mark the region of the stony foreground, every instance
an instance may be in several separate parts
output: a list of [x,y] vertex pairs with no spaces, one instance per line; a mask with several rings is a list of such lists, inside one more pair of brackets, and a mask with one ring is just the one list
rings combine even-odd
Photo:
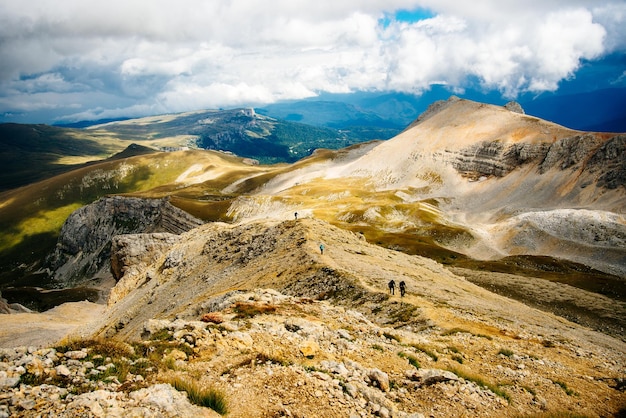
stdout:
[[196,316],[170,320],[148,320],[140,341],[130,344],[112,341],[66,341],[53,348],[17,348],[0,350],[0,417],[164,417],[219,416],[213,410],[191,404],[184,392],[174,389],[172,381],[184,380],[224,396],[230,417],[293,417],[396,417],[531,416],[568,411],[583,416],[615,416],[626,404],[624,389],[624,358],[597,347],[592,351],[571,341],[537,340],[536,336],[509,337],[495,333],[478,334],[462,328],[445,329],[437,326],[392,328],[376,325],[361,313],[323,301],[285,295],[273,290],[233,291],[202,303]]

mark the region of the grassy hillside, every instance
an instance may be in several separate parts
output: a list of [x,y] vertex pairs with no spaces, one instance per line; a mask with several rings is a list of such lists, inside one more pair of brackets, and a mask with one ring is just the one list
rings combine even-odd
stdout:
[[[220,209],[219,204],[224,198],[214,186],[200,187],[196,184],[188,184],[198,180],[192,176],[211,174],[214,185],[225,184],[264,169],[258,166],[247,165],[239,158],[220,153],[199,150],[183,152],[161,153],[109,160],[86,166],[25,187],[0,193],[0,275],[0,283],[10,283],[17,279],[23,280],[25,271],[33,271],[43,262],[46,255],[53,249],[63,222],[76,209],[108,194],[134,194],[146,197],[180,196],[181,206],[185,206],[184,201],[202,200],[201,208],[189,212],[208,219],[219,218],[226,209]],[[217,209],[210,209],[213,201],[218,202]]]
[[[103,160],[121,152],[133,143],[156,150],[168,150],[186,148],[195,148],[228,151],[236,155],[255,159],[263,163],[293,162],[309,155],[317,148],[339,149],[379,135],[377,128],[370,127],[339,131],[334,129],[275,119],[258,115],[248,109],[200,111],[142,118],[108,123],[81,129],[40,125],[0,124],[0,192],[27,185],[80,167],[85,164]],[[129,156],[141,152],[136,149],[131,149],[121,156]]]
[[15,188],[71,170],[84,163],[109,157],[113,153],[123,150],[129,144],[117,144],[101,141],[95,136],[80,130],[41,125],[0,124],[0,146],[3,150],[0,154],[0,191]]

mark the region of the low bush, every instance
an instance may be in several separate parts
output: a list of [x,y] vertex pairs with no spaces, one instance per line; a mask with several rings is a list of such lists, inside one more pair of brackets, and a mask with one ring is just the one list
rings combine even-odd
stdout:
[[503,355],[507,357],[511,357],[514,353],[512,350],[503,348],[499,350],[498,354]]
[[419,351],[422,352],[428,356],[434,361],[438,361],[438,355],[432,350],[422,344],[411,344],[410,346]]

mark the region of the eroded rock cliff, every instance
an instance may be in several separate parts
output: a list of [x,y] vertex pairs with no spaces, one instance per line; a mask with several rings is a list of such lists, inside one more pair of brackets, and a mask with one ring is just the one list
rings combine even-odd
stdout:
[[[202,221],[171,205],[167,199],[145,199],[130,197],[115,196],[103,198],[77,210],[67,219],[62,228],[55,250],[48,259],[48,265],[58,286],[68,286],[91,279],[95,276],[110,275],[111,245],[114,236],[124,234],[134,234],[146,232],[162,232],[177,234],[191,229],[202,224]],[[118,277],[121,270],[117,269]]]

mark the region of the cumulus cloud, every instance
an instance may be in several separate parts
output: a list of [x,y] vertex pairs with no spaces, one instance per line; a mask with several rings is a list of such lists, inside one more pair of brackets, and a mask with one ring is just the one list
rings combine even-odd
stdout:
[[[432,0],[377,0],[315,1],[279,0],[269,3],[258,0],[148,0],[142,1],[28,0],[4,0],[0,7],[0,113],[15,113],[48,106],[59,110],[57,116],[70,118],[128,112],[182,111],[207,107],[226,107],[308,97],[324,92],[348,92],[358,90],[391,90],[416,93],[429,89],[433,84],[445,84],[452,90],[464,88],[471,80],[476,80],[486,89],[496,89],[509,98],[525,92],[555,91],[561,81],[573,76],[583,61],[626,49],[626,4],[622,1],[608,1],[599,6],[595,0],[530,0],[523,2]],[[399,10],[424,11],[420,20],[393,19]],[[54,104],[42,102],[54,96]]]

